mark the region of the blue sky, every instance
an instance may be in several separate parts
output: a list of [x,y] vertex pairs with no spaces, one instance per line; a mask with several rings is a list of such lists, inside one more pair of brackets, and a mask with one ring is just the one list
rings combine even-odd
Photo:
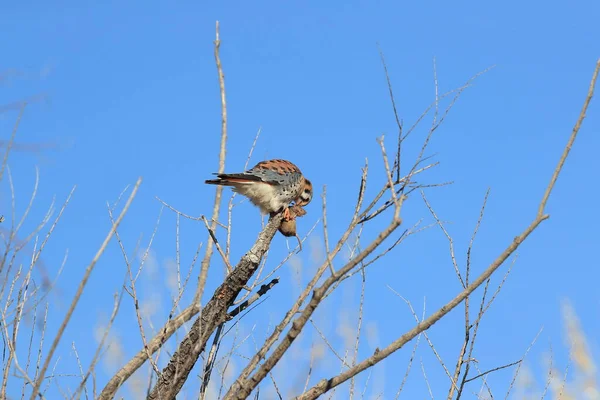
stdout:
[[[385,133],[391,148],[397,133],[377,45],[384,51],[401,118],[410,126],[434,99],[433,63],[435,58],[440,93],[460,86],[476,73],[495,65],[466,91],[435,136],[427,153],[442,164],[418,179],[424,183],[454,181],[453,185],[426,190],[427,197],[454,237],[459,260],[464,267],[464,255],[487,187],[492,191],[473,255],[473,273],[482,271],[534,217],[537,206],[581,107],[599,51],[596,28],[600,4],[594,1],[556,2],[435,2],[351,1],[342,3],[265,1],[204,5],[188,2],[166,3],[64,2],[60,4],[13,3],[2,6],[1,71],[17,71],[0,82],[0,105],[43,93],[46,99],[27,106],[16,142],[53,144],[57,148],[40,152],[13,152],[10,161],[19,212],[23,212],[39,166],[40,182],[37,200],[24,232],[40,221],[53,196],[61,203],[75,184],[76,192],[42,258],[50,275],[55,275],[68,248],[68,260],[51,299],[48,334],[54,333],[85,269],[110,227],[105,202],[114,202],[123,189],[142,175],[144,182],[120,232],[131,255],[139,238],[146,246],[161,207],[155,195],[189,215],[211,214],[214,189],[202,183],[217,169],[220,126],[220,104],[213,50],[215,20],[221,21],[221,55],[226,78],[229,130],[226,170],[240,171],[259,127],[262,131],[251,162],[283,157],[297,163],[317,188],[315,199],[298,225],[305,234],[320,216],[320,189],[327,184],[331,241],[340,235],[348,222],[365,157],[371,165],[369,194],[373,194],[384,178],[376,137]],[[567,365],[560,315],[561,300],[569,299],[577,310],[597,355],[597,258],[599,217],[596,211],[600,105],[593,101],[582,129],[547,207],[550,217],[519,250],[519,258],[481,328],[475,354],[483,370],[519,359],[541,327],[545,328],[527,361],[543,383],[544,357],[552,344],[557,362]],[[430,314],[460,290],[449,258],[447,241],[439,229],[430,229],[412,237],[367,271],[364,323],[377,331],[377,345],[385,346],[413,325],[412,315],[385,285],[389,285],[421,309],[424,297]],[[111,312],[113,295],[121,287],[126,269],[116,241],[112,243],[96,268],[58,351],[65,372],[77,371],[70,343],[74,340],[85,366],[95,350],[94,331]],[[322,229],[320,224],[295,263],[304,269],[300,275],[288,264],[279,273],[282,281],[261,306],[241,321],[243,333],[253,328],[257,343],[290,306],[299,284],[305,285],[321,256]],[[153,247],[152,260],[140,289],[147,302],[155,298],[154,326],[158,326],[170,308],[164,281],[175,255],[175,215],[165,209]],[[346,346],[339,328],[345,319],[356,325],[361,281],[358,275],[326,302],[315,318],[342,355]],[[433,327],[429,335],[448,365],[453,367],[463,338],[461,308]],[[411,351],[408,347],[387,359],[370,381],[366,396],[395,394]],[[248,249],[261,226],[258,211],[245,202],[234,209],[232,262]],[[126,296],[114,330],[126,360],[141,347],[130,299]],[[188,267],[198,243],[208,240],[202,222],[181,221],[182,267]],[[436,398],[446,396],[449,382],[426,344],[422,341],[417,354],[423,361]],[[299,376],[306,371],[311,343],[320,343],[317,332],[309,326],[285,365],[301,365]],[[422,219],[425,226],[432,221],[419,195],[412,195],[402,212],[407,227]],[[410,377],[403,398],[426,398],[427,389],[418,363]],[[405,145],[407,163],[418,152],[430,121],[429,117]],[[311,382],[336,374],[339,368],[328,349]],[[496,393],[504,394],[513,372],[503,371],[489,378]],[[285,240],[279,235],[274,241],[267,268],[286,254]],[[18,112],[0,113],[0,130],[6,141]],[[222,265],[216,257],[206,291],[211,294],[222,277]],[[387,222],[388,214],[369,225],[364,238],[372,238]],[[1,209],[10,209],[9,186],[4,178],[0,200]],[[100,387],[112,370],[103,363],[97,377]],[[374,350],[364,339],[358,360]],[[241,353],[251,356],[254,344],[248,343]],[[131,388],[123,389],[124,397],[135,396]]]

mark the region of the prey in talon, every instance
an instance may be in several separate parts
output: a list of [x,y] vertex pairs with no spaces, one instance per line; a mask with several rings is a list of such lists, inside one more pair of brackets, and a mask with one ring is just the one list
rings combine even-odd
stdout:
[[295,217],[290,211],[289,204],[294,201],[294,206],[304,207],[312,200],[313,191],[311,182],[305,178],[300,170],[295,164],[283,159],[274,159],[260,162],[246,172],[217,174],[217,179],[206,180],[205,183],[232,187],[233,191],[247,197],[255,206],[259,207],[262,214],[275,214],[283,211],[283,221],[292,221]]
[[[296,228],[296,218],[304,216],[306,212],[303,208],[295,204],[294,206],[287,207],[291,217],[289,220],[283,220],[278,229],[281,234],[286,237],[296,237],[298,241],[299,248],[298,252],[302,251],[302,243],[301,239],[297,233]],[[274,216],[274,213],[271,213],[271,216]]]

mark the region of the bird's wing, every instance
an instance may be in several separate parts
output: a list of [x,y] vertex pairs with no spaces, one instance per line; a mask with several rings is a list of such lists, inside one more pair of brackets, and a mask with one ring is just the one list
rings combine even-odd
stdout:
[[246,173],[260,178],[261,181],[273,185],[277,185],[288,184],[296,182],[302,177],[302,174],[298,167],[288,161],[280,159],[274,159],[260,162],[248,171]]
[[294,183],[301,179],[302,175],[298,167],[288,161],[280,159],[261,161],[249,170],[242,173],[222,174],[217,174],[217,179],[207,180],[204,182],[210,184],[231,185],[237,183],[245,183],[260,182],[272,185],[278,185]]

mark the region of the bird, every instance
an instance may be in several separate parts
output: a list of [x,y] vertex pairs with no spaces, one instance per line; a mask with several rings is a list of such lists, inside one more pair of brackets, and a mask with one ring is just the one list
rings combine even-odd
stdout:
[[296,217],[290,213],[288,206],[292,202],[297,206],[304,207],[311,202],[313,194],[312,182],[306,179],[298,167],[290,161],[279,159],[273,159],[260,162],[247,171],[239,173],[215,173],[218,179],[210,179],[205,181],[206,184],[222,185],[231,187],[233,191],[247,197],[255,206],[259,207],[262,214],[278,213],[282,211],[284,220],[289,221]]

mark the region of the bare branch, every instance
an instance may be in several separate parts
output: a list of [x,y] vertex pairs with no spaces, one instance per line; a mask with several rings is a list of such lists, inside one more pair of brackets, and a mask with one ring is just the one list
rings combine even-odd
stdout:
[[600,59],[598,59],[596,65],[588,90],[588,92],[578,118],[570,137],[563,151],[563,153],[559,160],[558,164],[553,173],[550,183],[547,187],[539,206],[537,218],[541,218],[544,213],[545,207],[549,197],[552,191],[564,164],[573,145],[586,114],[590,102],[593,96],[597,78],[600,71]]
[[492,372],[493,372],[507,368],[518,364],[522,362],[523,361],[522,359],[505,365],[490,369],[471,378],[465,380],[466,384],[467,383],[482,377]]
[[[176,331],[179,327],[199,313],[201,307],[196,303],[192,303],[178,315],[166,323],[160,331],[160,333],[148,341],[147,348],[151,355],[161,348],[161,347]],[[138,368],[142,366],[144,362],[148,359],[146,348],[143,348],[110,379],[103,389],[98,398],[105,400],[112,399],[119,388]]]
[[384,56],[383,52],[378,43],[378,48],[386,79],[390,99],[397,127],[398,127],[398,135],[396,156],[395,156],[393,169],[395,170],[396,174],[396,181],[400,180],[401,166],[401,154],[402,134],[403,126],[398,114],[394,96],[392,86]]
[[[300,316],[295,319],[290,329],[283,340],[252,377],[248,377],[251,371],[250,366],[265,356],[267,347],[263,347],[253,358],[251,362],[244,370],[239,378],[232,386],[225,396],[225,399],[245,399],[262,379],[269,373],[298,336],[314,312],[329,288],[342,276],[358,265],[370,254],[388,237],[392,234],[401,223],[401,219],[398,217],[403,199],[402,196],[398,202],[394,218],[387,228],[382,231],[361,253],[351,260],[334,275],[330,276],[320,287],[314,290],[313,295],[309,303],[302,312]],[[275,332],[270,339],[279,336],[277,330],[283,328],[280,323]],[[323,270],[328,267],[326,261],[319,271]],[[347,240],[347,236],[343,234],[344,238],[343,243]],[[289,316],[294,308],[288,312]],[[266,344],[271,343],[268,339]]]
[[38,394],[47,369],[60,340],[68,324],[76,306],[77,305],[89,278],[96,264],[104,252],[111,239],[128,210],[133,200],[142,181],[141,176],[137,181],[123,209],[107,235],[100,248],[86,269],[83,277],[80,282],[76,293],[61,325],[52,343],[45,361],[37,378],[29,400],[34,400]]
[[[455,297],[437,311],[393,342],[381,351],[377,352],[360,363],[338,375],[329,379],[324,379],[305,393],[298,397],[298,399],[314,399],[382,360],[403,346],[422,332],[428,329],[440,319],[457,306],[482,284],[503,264],[505,260],[513,254],[524,240],[544,221],[550,217],[544,213],[546,203],[555,184],[556,179],[562,168],[571,146],[574,141],[586,112],[591,98],[598,73],[600,69],[600,58],[596,65],[588,93],[578,120],[574,128],[568,143],[560,159],[540,204],[535,218],[508,246],[474,281]],[[315,291],[311,304],[307,306],[303,314],[308,310],[319,292]],[[263,366],[267,365],[268,359]]]
[[3,176],[4,170],[7,164],[10,151],[12,146],[21,120],[26,106],[24,101],[20,106],[20,111],[16,121],[10,138],[6,146],[6,150],[2,164],[0,168],[0,182]]
[[[212,297],[203,309],[200,315],[173,355],[169,363],[163,370],[157,383],[148,397],[150,399],[174,398],[185,382],[190,372],[211,335],[218,326],[229,319],[227,310],[233,303],[238,294],[247,283],[258,267],[262,258],[268,249],[273,238],[282,220],[282,213],[270,219],[264,230],[260,233],[254,245],[242,258],[233,271],[217,289]],[[106,396],[111,395],[107,391]]]
[[508,397],[515,383],[521,368],[522,362],[524,360],[531,349],[536,342],[540,335],[543,330],[543,328],[541,328],[538,332],[521,358],[520,362],[517,363],[517,367],[513,375],[513,378],[510,384],[506,395],[505,400],[509,398]]
[[83,377],[77,390],[72,398],[73,400],[79,398],[82,389],[87,391],[86,386],[87,381],[89,377],[93,372],[98,361],[100,353],[103,348],[111,328],[118,313],[121,302],[123,296],[124,290],[121,290],[119,294],[115,294],[115,299],[114,303],[113,310],[98,346],[86,373]]
[[209,225],[207,219],[203,216],[202,215],[202,219],[208,231],[211,238],[214,243],[216,248],[224,262],[226,267],[226,272],[227,274],[231,273],[233,269],[226,255],[223,251],[214,232],[214,229],[210,226]]
[[324,184],[322,195],[322,211],[323,229],[325,249],[328,266],[332,275],[335,275],[335,271],[333,266],[330,252],[328,231],[327,218],[326,187]]
[[428,380],[427,376],[425,372],[425,368],[422,360],[421,358],[420,362],[423,375],[428,391],[429,395],[432,400],[434,400],[434,397]]
[[446,237],[449,243],[449,251],[454,269],[457,276],[460,282],[462,287],[465,288],[469,283],[465,284],[457,262],[456,260],[454,248],[454,243],[453,239],[446,229],[442,221],[438,217],[433,208],[428,201],[423,191],[421,191],[421,195],[424,202],[429,211],[432,215],[438,225]]
[[[421,333],[424,335],[429,346],[448,377],[451,381],[452,387],[456,387],[456,379],[451,376],[449,371],[446,366],[443,360],[430,339],[426,332]],[[418,324],[420,320],[415,311],[410,301],[405,298],[392,288],[388,285],[386,285],[392,292],[406,303],[414,318]],[[423,320],[425,313],[425,302],[424,300],[423,313]],[[420,338],[420,335],[417,337]]]
[[258,300],[264,295],[279,282],[279,277],[273,279],[267,284],[263,284],[257,292],[251,297],[239,305],[229,312],[229,319],[233,319],[237,315],[245,310]]
[[[192,303],[177,316],[166,323],[161,330],[161,332],[148,342],[148,350],[151,354],[158,350],[179,327],[199,313],[200,309],[199,304],[203,294],[213,250],[213,241],[208,241],[203,259],[201,263],[198,285]],[[218,173],[224,172],[225,166],[227,135],[227,113],[224,75],[219,52],[220,47],[219,24],[217,20],[216,27],[216,38],[214,42],[214,52],[218,75],[221,101],[221,136]],[[144,349],[139,352],[111,378],[100,394],[101,399],[111,399],[119,388],[147,359],[146,353]],[[219,225],[218,218],[223,188],[217,185],[211,222],[211,228],[214,232]],[[192,217],[177,210],[163,201],[157,198],[161,202],[176,213],[192,220],[201,220],[201,217]]]
[[[363,316],[364,299],[366,280],[366,274],[364,266],[360,269],[361,273],[361,289],[360,296],[358,317],[354,349],[354,353],[352,357],[352,365],[355,365],[358,358],[358,354],[360,341],[360,336],[362,324]],[[350,397],[352,398],[354,387],[355,382],[352,377],[350,387]],[[364,389],[365,391],[367,387],[367,383],[364,384]],[[364,391],[363,393],[362,398],[364,398]]]
[[[214,54],[218,74],[221,102],[221,138],[219,158],[219,166],[218,173],[223,173],[225,169],[226,146],[227,138],[227,110],[225,84],[224,75],[219,52],[221,43],[219,32],[219,21],[216,21],[216,37],[214,43]],[[197,287],[193,302],[195,303],[201,300],[207,278],[208,270],[213,251],[213,242],[208,241],[204,258],[201,263],[201,268]],[[216,229],[220,208],[220,204],[223,190],[223,186],[217,185],[216,190],[215,199],[212,217],[212,223],[211,227],[214,232]]]
[[418,348],[421,336],[422,335],[418,335],[412,350],[411,355],[409,359],[405,373],[399,388],[395,396],[395,400],[399,398],[401,393],[403,389],[409,374],[413,363],[417,348]]

